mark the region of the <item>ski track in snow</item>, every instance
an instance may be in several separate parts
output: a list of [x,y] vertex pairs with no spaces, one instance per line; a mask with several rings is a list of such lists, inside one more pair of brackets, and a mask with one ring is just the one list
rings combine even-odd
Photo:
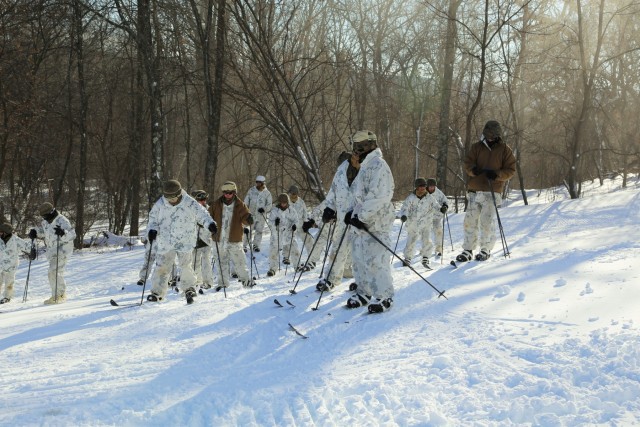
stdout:
[[[91,426],[354,425],[442,426],[453,425],[640,425],[640,345],[637,300],[640,193],[629,190],[572,201],[504,208],[500,212],[512,257],[503,258],[499,240],[489,262],[471,262],[454,269],[446,263],[458,252],[462,238],[462,214],[449,216],[456,252],[448,245],[443,264],[435,258],[431,273],[418,264],[415,268],[450,299],[441,298],[411,271],[394,262],[395,306],[387,313],[376,315],[344,308],[349,280],[322,296],[318,311],[313,311],[321,294],[315,291],[320,266],[302,276],[294,296],[288,292],[294,285],[292,270],[266,279],[268,232],[256,261],[262,274],[255,289],[245,289],[235,282],[227,291],[227,296],[209,289],[189,307],[180,294],[170,292],[167,302],[131,308],[110,307],[111,297],[122,304],[139,302],[142,289],[135,283],[144,252],[142,248],[89,250],[74,254],[67,266],[68,302],[57,306],[42,306],[49,293],[44,258],[32,262],[28,303],[21,304],[27,262],[21,261],[13,302],[0,308],[1,425]],[[303,339],[288,329],[289,322],[309,339]],[[275,297],[284,305],[281,309],[272,302]],[[398,251],[405,247],[402,233]]]

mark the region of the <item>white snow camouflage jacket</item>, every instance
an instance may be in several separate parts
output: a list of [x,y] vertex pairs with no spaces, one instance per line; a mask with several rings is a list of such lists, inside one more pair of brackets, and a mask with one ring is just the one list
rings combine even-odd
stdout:
[[245,205],[248,207],[253,217],[256,218],[261,217],[261,214],[257,213],[259,208],[263,208],[265,212],[264,214],[266,218],[271,210],[273,202],[272,200],[272,196],[270,192],[266,187],[261,191],[260,191],[254,186],[250,188],[244,200]]
[[291,209],[295,211],[300,222],[296,223],[299,228],[301,227],[303,221],[307,221],[308,215],[306,204],[302,198],[299,196],[296,202],[291,201],[289,205],[289,209]]
[[[213,242],[211,234],[209,230],[203,225],[198,224],[197,226],[196,224],[197,235],[197,239],[199,239],[203,241],[207,246],[212,246]],[[210,206],[206,205],[204,206],[203,206],[208,213],[209,207]]]
[[440,213],[439,208],[440,210],[441,204],[436,199],[433,194],[428,193],[420,199],[413,193],[411,193],[404,201],[400,211],[400,216],[407,215],[407,225],[412,226],[426,223],[426,221],[431,221],[436,213]]
[[195,248],[197,240],[197,235],[196,228],[198,224],[202,225],[208,233],[208,226],[214,222],[205,208],[183,190],[181,191],[182,198],[176,206],[172,206],[164,197],[160,197],[151,210],[149,214],[149,221],[147,230],[157,230],[157,238],[154,243],[157,247],[159,254],[172,250],[179,252],[187,252],[191,251]]
[[353,203],[351,191],[348,181],[347,174],[347,169],[350,161],[346,160],[338,167],[331,184],[330,189],[326,196],[326,207],[330,208],[336,212],[338,221],[342,221],[347,212],[352,209]]
[[394,190],[394,180],[388,164],[383,160],[381,149],[377,148],[369,153],[361,164],[360,170],[351,187],[353,212],[353,216],[357,216],[367,227],[372,232],[376,231],[389,232],[395,214],[392,202],[391,202]]
[[58,237],[55,233],[55,227],[59,225],[61,229],[65,231],[64,235],[60,237],[60,245],[59,250],[63,256],[67,256],[73,252],[73,240],[75,239],[76,235],[75,231],[66,217],[59,213],[50,224],[47,220],[42,220],[41,224],[36,229],[38,237],[43,237],[48,250],[46,253],[48,258],[56,255],[57,250],[58,250],[56,246]]
[[[439,204],[441,208],[442,206],[445,202],[448,206],[448,201],[447,197],[440,189],[436,187],[433,193],[431,194]],[[440,217],[441,219],[444,215],[439,210],[435,213],[435,217]]]
[[[287,241],[290,239],[292,231],[292,225],[295,224],[298,228],[300,220],[296,211],[294,211],[290,206],[283,211],[278,207],[274,207],[271,212],[269,219],[271,226],[271,232],[272,238],[279,232],[281,246],[283,243],[283,236]],[[280,219],[278,228],[276,228],[275,222],[276,218]]]
[[18,267],[20,253],[23,252],[29,253],[31,249],[31,243],[22,239],[14,234],[13,233],[6,243],[0,238],[0,273],[8,273]]

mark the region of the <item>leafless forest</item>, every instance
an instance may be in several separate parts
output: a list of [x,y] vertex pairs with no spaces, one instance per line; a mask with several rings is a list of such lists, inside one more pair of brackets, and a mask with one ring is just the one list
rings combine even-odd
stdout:
[[274,194],[295,183],[308,203],[315,204],[329,187],[339,152],[349,148],[349,135],[359,129],[372,129],[395,177],[397,200],[409,193],[415,176],[437,177],[440,187],[451,197],[465,195],[461,159],[488,119],[499,120],[519,163],[511,188],[542,188],[564,184],[573,198],[581,197],[581,181],[640,171],[640,101],[640,2],[629,0],[170,0],[0,0],[0,211],[21,233],[36,221],[37,205],[49,200],[70,217],[80,239],[95,222],[107,223],[111,232],[137,234],[152,202],[159,196],[162,179],[178,178],[187,190],[202,188],[216,195],[222,181],[236,180],[243,196],[258,174],[265,175]]

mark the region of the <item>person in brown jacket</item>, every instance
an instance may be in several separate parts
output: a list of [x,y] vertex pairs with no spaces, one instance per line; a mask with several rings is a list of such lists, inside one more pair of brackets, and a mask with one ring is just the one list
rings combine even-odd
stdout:
[[237,196],[237,185],[231,181],[226,181],[221,188],[223,194],[210,205],[209,212],[219,226],[218,232],[213,235],[214,244],[213,255],[218,261],[217,277],[218,281],[216,292],[229,286],[229,264],[233,263],[239,279],[244,287],[253,287],[256,283],[249,276],[245,254],[243,250],[244,225],[252,225],[254,221],[247,206]]
[[471,261],[473,254],[473,250],[479,246],[480,250],[475,259],[479,261],[487,260],[496,241],[496,210],[494,205],[493,196],[495,196],[496,206],[500,205],[505,184],[515,173],[515,165],[516,161],[511,149],[502,140],[502,131],[499,122],[492,120],[485,123],[482,139],[472,145],[464,161],[464,168],[469,178],[467,185],[467,196],[469,201],[463,224],[464,232],[463,252],[456,257],[456,261],[461,262]]

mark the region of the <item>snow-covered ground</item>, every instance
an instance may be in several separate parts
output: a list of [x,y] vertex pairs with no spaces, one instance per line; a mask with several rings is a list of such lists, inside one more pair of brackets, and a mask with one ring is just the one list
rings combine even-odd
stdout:
[[[437,288],[446,290],[447,299],[439,298],[423,280],[394,260],[393,267],[396,290],[395,306],[389,312],[375,315],[344,308],[349,281],[321,298],[319,310],[313,312],[320,294],[314,291],[321,267],[303,275],[293,296],[292,270],[266,279],[268,234],[256,259],[261,279],[253,290],[234,284],[225,295],[209,291],[190,306],[175,293],[164,303],[117,309],[108,303],[112,298],[123,304],[140,301],[141,288],[134,283],[145,252],[141,246],[96,248],[75,253],[67,266],[68,302],[53,307],[41,304],[50,295],[43,257],[31,266],[28,302],[21,303],[28,263],[21,261],[14,300],[0,307],[0,426],[182,426],[397,425],[402,426],[491,425],[640,425],[640,275],[637,265],[640,254],[640,187],[635,180],[624,191],[615,180],[600,191],[595,183],[584,199],[566,200],[558,190],[552,202],[535,198],[528,207],[511,200],[500,213],[512,257],[502,258],[499,240],[490,261],[453,268],[447,263],[461,248],[463,213],[449,216],[455,251],[447,239],[445,262],[429,273],[417,263],[415,269]],[[289,322],[309,339],[303,339],[288,328]],[[400,223],[396,221],[392,237],[395,242]],[[404,230],[397,249],[404,248]],[[276,297],[285,307],[275,306]]]

